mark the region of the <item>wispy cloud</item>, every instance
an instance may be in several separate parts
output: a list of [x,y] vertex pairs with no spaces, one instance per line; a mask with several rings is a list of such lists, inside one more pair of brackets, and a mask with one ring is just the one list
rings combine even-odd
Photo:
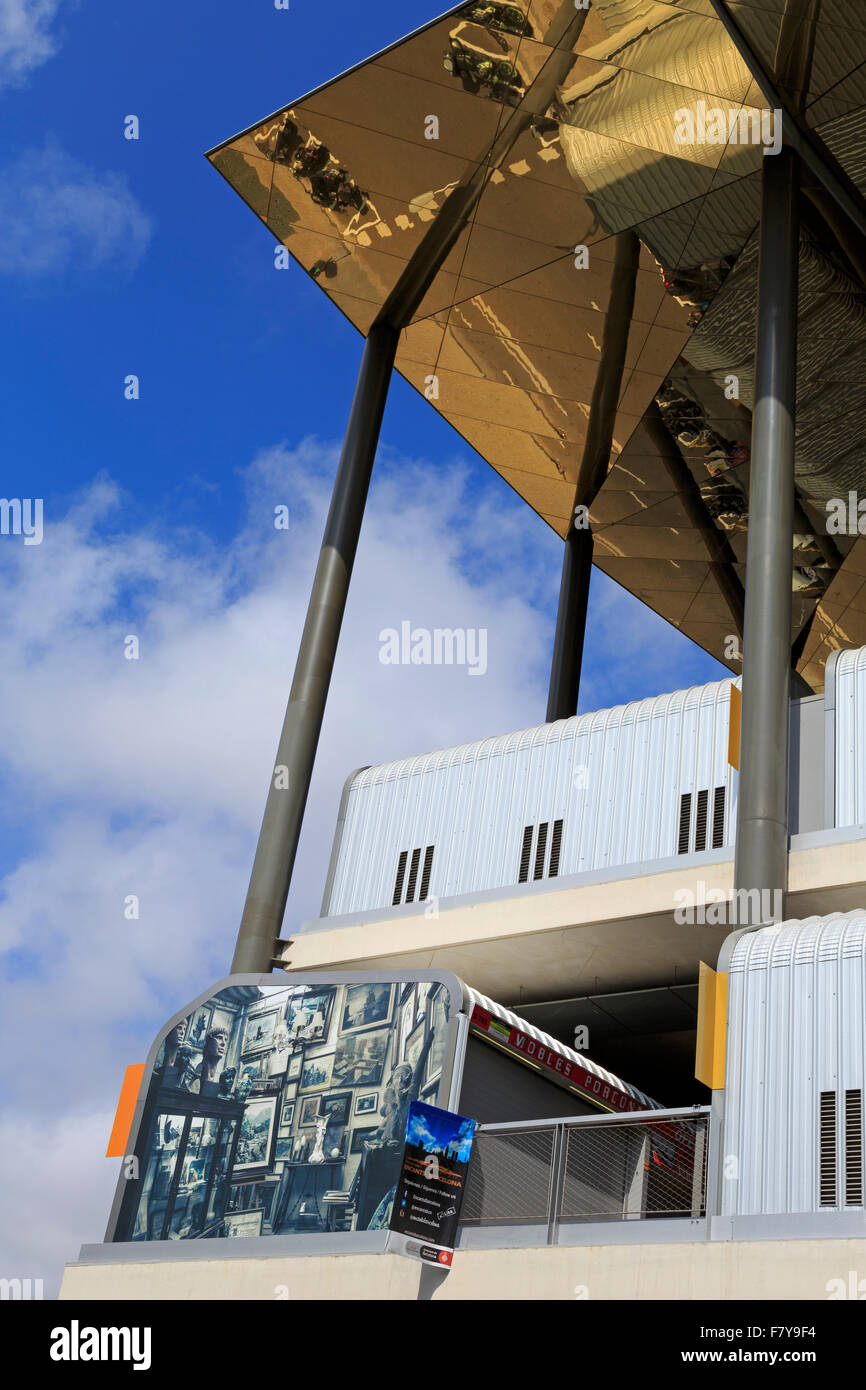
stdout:
[[54,56],[59,46],[59,37],[54,26],[61,8],[61,0],[0,0],[0,89],[21,85],[33,71]]
[[122,175],[92,170],[63,151],[55,139],[48,139],[42,147],[24,151],[0,170],[0,272],[33,278],[58,275],[73,267],[76,274],[111,267],[130,270],[140,262],[152,234],[152,223]]

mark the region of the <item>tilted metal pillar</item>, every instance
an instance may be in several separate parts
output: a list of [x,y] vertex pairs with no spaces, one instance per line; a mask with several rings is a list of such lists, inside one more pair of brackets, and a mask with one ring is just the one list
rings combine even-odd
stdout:
[[492,175],[541,110],[545,110],[577,60],[574,50],[588,13],[582,9],[564,19],[560,46],[552,48],[517,108],[510,113],[484,158],[452,189],[386,299],[368,335],[303,634],[232,965],[232,973],[263,973],[278,963],[278,939],[294,865],[373,463],[400,332],[412,320],[428,289],[470,219]]
[[741,743],[735,870],[738,904],[749,913],[740,926],[756,926],[781,917],[787,883],[790,672],[791,658],[797,309],[799,224],[799,176],[797,155],[786,145],[778,155],[764,158],[759,274],[755,404],[753,414],[743,656]]
[[580,528],[572,527],[565,540],[563,564],[555,633],[546,719],[548,723],[574,715],[577,711],[593,554],[593,537],[590,527]]
[[574,510],[566,537],[550,678],[546,722],[573,716],[577,712],[593,552],[593,539],[587,516],[582,515],[590,508],[608,473],[617,407],[621,390],[636,289],[641,247],[637,234],[629,230],[617,234],[609,300],[607,307],[599,364],[591,400],[586,438],[577,477]]
[[304,627],[295,672],[272,777],[232,966],[233,973],[270,971],[293,868],[331,676],[399,334],[388,325],[373,326],[367,338]]

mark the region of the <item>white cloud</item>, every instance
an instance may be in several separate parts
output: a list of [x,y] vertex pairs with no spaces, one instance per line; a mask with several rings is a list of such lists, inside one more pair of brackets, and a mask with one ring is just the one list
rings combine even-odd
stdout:
[[0,0],[0,87],[18,86],[37,68],[54,56],[59,45],[58,35],[51,29],[61,7],[61,0]]
[[54,139],[47,139],[42,147],[21,152],[0,170],[0,271],[35,278],[74,269],[77,274],[109,267],[133,269],[144,254],[152,233],[151,221],[128,186],[126,178],[112,172],[96,172],[65,153]]
[[[87,1232],[87,1243],[100,1243],[105,1232],[120,1162],[101,1159],[113,1116],[112,1111],[51,1114],[46,1103],[29,1115],[13,1109],[0,1114],[0,1143],[5,1160],[0,1188],[0,1230],[4,1232],[0,1277],[43,1280],[44,1298],[56,1298],[65,1261],[77,1258],[83,1232]],[[55,1041],[62,1047],[64,1035],[58,1030]]]
[[[308,440],[297,448],[265,451],[247,474],[247,511],[236,537],[225,546],[132,519],[117,488],[101,478],[60,517],[46,503],[44,543],[27,547],[16,537],[0,539],[0,663],[5,691],[0,708],[0,813],[29,843],[0,884],[0,950],[6,985],[0,1028],[0,1147],[4,1162],[0,1227],[7,1235],[0,1275],[57,1279],[62,1262],[76,1258],[79,1243],[102,1240],[116,1167],[102,1157],[125,1065],[143,1059],[162,1021],[228,970],[322,530],[336,450]],[[543,718],[551,624],[528,600],[554,602],[560,550],[555,537],[508,498],[491,518],[488,491],[474,499],[459,465],[435,469],[400,458],[378,469],[359,552],[284,932],[317,915],[343,781],[355,767],[533,724]],[[408,618],[415,626],[488,628],[488,674],[474,679],[457,667],[390,667],[379,662],[379,632]],[[684,642],[660,622],[645,618],[630,657],[663,653]],[[614,651],[621,641],[619,614],[635,605],[612,589],[614,610],[599,630],[598,646]],[[272,509],[283,502],[291,508],[290,530],[275,531]],[[124,659],[124,638],[133,632],[140,640],[140,660]],[[133,893],[141,901],[138,921],[124,918],[124,900]]]

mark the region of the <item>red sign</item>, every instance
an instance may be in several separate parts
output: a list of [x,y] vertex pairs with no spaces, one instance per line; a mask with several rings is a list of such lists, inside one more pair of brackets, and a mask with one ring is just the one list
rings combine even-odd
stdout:
[[599,1106],[620,1112],[643,1111],[651,1108],[552,1047],[513,1027],[476,1005],[473,1010],[471,1022],[476,1027],[484,1031],[488,1036],[516,1054],[544,1067],[565,1084],[579,1089]]

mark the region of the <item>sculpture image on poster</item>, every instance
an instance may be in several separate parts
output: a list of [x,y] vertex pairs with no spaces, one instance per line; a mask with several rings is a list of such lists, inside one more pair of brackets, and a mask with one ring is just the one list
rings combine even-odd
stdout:
[[200,1004],[167,1031],[143,1085],[144,1109],[134,1142],[139,1177],[121,1182],[111,1240],[211,1239],[252,1234],[387,1229],[400,1171],[409,1105],[424,1091],[428,1098],[446,1059],[451,1000],[448,987],[435,982],[401,984],[376,980],[335,985],[232,985]]

